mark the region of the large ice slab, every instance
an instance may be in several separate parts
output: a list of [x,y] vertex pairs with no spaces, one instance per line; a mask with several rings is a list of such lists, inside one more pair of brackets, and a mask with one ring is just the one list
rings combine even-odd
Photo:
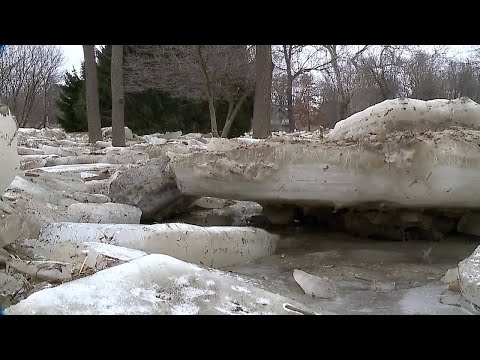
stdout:
[[48,253],[54,251],[61,244],[65,242],[71,242],[76,245],[80,245],[86,242],[98,242],[111,244],[152,253],[166,254],[183,260],[207,266],[219,267],[232,265],[271,255],[275,252],[278,236],[253,227],[202,227],[179,223],[147,225],[119,224],[52,223],[40,230],[37,249],[39,253],[43,251],[43,256],[51,258]]
[[115,173],[110,180],[109,195],[115,203],[116,202],[136,206],[142,210],[142,217],[147,220],[152,219],[159,221],[163,220],[186,209],[195,199],[181,194],[177,188],[175,178],[170,168],[169,157],[162,156],[151,160],[141,165],[135,165],[120,170]]
[[96,204],[94,203],[76,203],[68,206],[68,214],[71,219],[80,223],[96,223],[119,224],[140,224],[141,210],[136,207],[130,205],[111,203]]
[[[179,189],[185,194],[193,196],[208,196],[230,199],[255,201],[261,204],[290,204],[310,206],[331,206],[337,208],[362,206],[408,208],[465,209],[480,209],[480,156],[479,105],[465,100],[426,102],[408,99],[407,110],[403,110],[401,100],[378,104],[337,124],[326,140],[303,140],[273,139],[249,144],[235,140],[223,140],[209,149],[176,156],[172,163]],[[382,110],[388,112],[389,121],[375,122]],[[433,130],[424,129],[418,123],[427,119]],[[426,112],[431,105],[430,113]]]
[[113,314],[128,315],[138,315],[169,314],[173,315],[218,314],[296,314],[286,309],[292,307],[308,313],[314,313],[311,309],[282,296],[260,289],[240,277],[216,270],[205,269],[168,256],[155,254],[142,257],[127,263],[101,271],[93,275],[63,284],[54,288],[45,289],[33,294],[26,299],[6,309],[6,315],[24,314],[51,315],[78,315],[82,314],[97,315]]
[[461,292],[464,297],[473,304],[477,306],[477,311],[480,307],[480,245],[469,257],[461,261],[458,266],[459,282]]
[[0,170],[1,168],[0,177],[0,196],[13,180],[20,168],[20,161],[17,149],[18,132],[17,131],[17,124],[15,119],[8,108],[0,103]]
[[[81,173],[86,170],[94,172],[109,170],[113,171],[117,165],[104,164],[102,167],[95,164],[90,166],[84,165],[79,166],[75,165],[30,170],[21,175],[16,176],[3,195],[4,202],[13,209],[12,215],[19,216],[24,224],[26,231],[22,234],[27,238],[37,238],[41,227],[51,222],[72,221],[77,221],[81,219],[79,213],[69,213],[68,207],[79,202],[105,203],[111,200],[102,193],[102,184],[95,186],[90,181],[86,182],[81,178]],[[98,213],[92,217],[98,220],[103,215]],[[83,205],[79,207],[87,207],[90,205]],[[102,220],[108,220],[104,216]]]
[[480,130],[480,105],[468,98],[462,98],[453,100],[439,99],[427,101],[405,98],[399,98],[384,101],[355,114],[337,123],[334,128],[326,137],[330,140],[363,140],[375,136],[381,139],[392,133],[405,131],[418,133],[432,131],[439,131],[459,127]]

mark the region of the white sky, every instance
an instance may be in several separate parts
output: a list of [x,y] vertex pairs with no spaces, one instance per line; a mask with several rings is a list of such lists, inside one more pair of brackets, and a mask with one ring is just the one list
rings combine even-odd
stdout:
[[[71,71],[73,66],[79,73],[81,64],[84,58],[82,45],[59,45],[63,50],[65,59],[64,68],[66,70]],[[96,45],[97,47],[104,45]]]
[[80,66],[82,61],[83,61],[83,50],[81,45],[60,45],[63,50],[65,58],[65,62],[64,66],[65,70],[71,71],[73,66],[78,72],[80,70]]
[[[82,45],[60,45],[64,52],[65,59],[65,63],[64,68],[70,71],[74,66],[77,71],[81,70],[80,69],[80,65],[83,60],[83,52]],[[450,50],[449,52],[453,55],[466,56],[471,49],[472,45],[449,45]],[[426,45],[425,48],[433,48],[433,46]]]

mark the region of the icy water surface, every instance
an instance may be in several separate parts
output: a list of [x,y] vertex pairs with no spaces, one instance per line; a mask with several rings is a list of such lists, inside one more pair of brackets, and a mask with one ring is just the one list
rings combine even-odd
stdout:
[[[282,235],[277,254],[244,264],[223,269],[240,274],[255,281],[258,285],[266,290],[288,297],[318,310],[322,309],[341,314],[447,314],[471,314],[459,305],[460,294],[446,290],[446,285],[440,280],[448,269],[456,267],[458,262],[469,256],[479,244],[479,238],[460,236],[453,236],[441,242],[413,241],[405,242],[383,241],[360,239],[343,234],[310,232],[312,233],[293,233]],[[336,286],[336,297],[330,300],[315,298],[310,295],[306,295],[293,278],[293,269],[300,269],[310,274],[329,278]]]

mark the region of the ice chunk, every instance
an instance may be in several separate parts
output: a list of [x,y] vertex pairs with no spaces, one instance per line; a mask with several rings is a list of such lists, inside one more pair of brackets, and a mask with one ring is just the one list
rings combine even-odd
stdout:
[[348,207],[429,208],[444,209],[449,208],[478,209],[480,202],[480,152],[477,145],[480,141],[480,131],[475,130],[455,129],[433,134],[429,137],[414,133],[399,139],[391,139],[378,144],[360,143],[348,144],[321,142],[292,144],[267,141],[219,152],[198,151],[185,155],[177,155],[172,163],[178,187],[183,194],[194,196],[208,196],[227,199],[255,201],[263,205],[283,205],[292,204],[298,206],[344,208]]
[[178,223],[147,225],[119,224],[52,223],[45,226],[40,232],[38,246],[54,250],[61,242],[70,241],[78,246],[86,242],[101,242],[143,251],[150,253],[163,253],[187,261],[208,266],[219,267],[232,265],[274,254],[278,237],[263,230],[250,227],[202,227]]
[[315,297],[326,299],[330,299],[334,298],[336,293],[334,285],[328,278],[324,277],[315,276],[307,273],[301,270],[295,269],[293,272],[293,276],[295,280],[306,294]]
[[220,209],[225,207],[231,204],[232,202],[228,200],[209,197],[202,197],[194,202],[192,205],[203,208],[208,209]]
[[85,242],[84,244],[88,249],[92,249],[101,254],[108,257],[124,261],[128,261],[136,259],[140,257],[148,255],[146,252],[141,251],[113,245],[104,243],[94,242]]
[[7,269],[10,267],[22,273],[45,280],[60,281],[70,279],[72,276],[72,272],[73,268],[72,264],[55,261],[28,261],[15,258],[9,258],[6,262]]
[[0,103],[0,167],[1,171],[0,176],[0,196],[13,180],[20,168],[20,161],[17,149],[17,143],[18,137],[17,128],[17,124],[15,119],[8,108]]
[[26,291],[27,285],[27,281],[22,275],[18,274],[7,274],[4,270],[0,270],[0,309],[10,305],[13,298],[17,295]]
[[0,248],[1,248],[14,242],[25,232],[25,228],[24,223],[22,219],[19,215],[14,214],[0,218]]
[[82,223],[96,223],[119,224],[140,224],[141,210],[138,208],[130,205],[111,203],[96,204],[94,203],[77,203],[69,206],[68,209],[68,213],[72,221],[76,221]]
[[[111,138],[112,134],[112,127],[104,127],[106,128],[102,128],[102,135],[104,139]],[[125,133],[125,139],[126,141],[134,139],[133,138],[133,133],[128,127],[124,127]]]
[[85,154],[90,153],[89,149],[77,147],[57,147],[46,145],[42,145],[41,150],[47,155],[71,156],[77,156]]
[[440,131],[454,127],[462,127],[480,130],[480,105],[467,98],[462,98],[453,100],[439,99],[427,101],[405,98],[387,100],[372,106],[337,123],[332,131],[325,137],[329,140],[367,140],[371,134],[383,139],[389,134],[396,132],[409,131],[416,133],[431,131]]
[[453,268],[455,269],[450,269],[446,272],[445,276],[440,279],[444,283],[448,284],[448,289],[452,291],[458,292],[460,291],[459,282],[459,275],[458,268]]
[[[53,288],[41,290],[5,310],[6,315],[15,314],[70,314],[119,314],[123,315],[136,314],[289,314],[294,314],[284,308],[284,304],[299,309],[305,313],[314,313],[311,309],[279,295],[268,292],[248,283],[240,277],[216,270],[205,269],[165,255],[154,254],[142,257],[133,261],[101,271],[93,275],[69,282]],[[247,290],[242,292],[237,291],[232,288],[241,288]]]
[[45,153],[43,150],[34,148],[30,148],[21,146],[17,146],[17,151],[19,155],[44,155]]
[[152,219],[157,221],[161,221],[183,210],[191,204],[195,199],[181,194],[177,187],[175,179],[169,165],[170,158],[163,156],[149,161],[141,165],[131,166],[125,169],[117,171],[110,179],[109,195],[114,202],[127,204],[136,206],[142,210],[142,217],[147,220]]
[[458,266],[459,282],[461,292],[464,297],[469,301],[478,307],[480,307],[480,245],[469,257],[460,262]]

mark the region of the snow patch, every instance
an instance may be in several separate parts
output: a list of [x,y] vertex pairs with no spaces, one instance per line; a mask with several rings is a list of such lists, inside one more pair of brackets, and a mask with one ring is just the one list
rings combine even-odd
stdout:
[[180,287],[181,286],[188,286],[189,284],[189,276],[187,275],[183,275],[173,280],[175,281],[175,285]]
[[240,286],[232,286],[232,289],[236,291],[248,294],[250,294],[250,292],[247,288]]
[[198,314],[199,310],[199,307],[191,303],[187,303],[185,304],[181,304],[172,306],[171,311],[172,315],[194,315]]
[[[268,292],[252,285],[241,283],[224,272],[214,272],[206,268],[200,268],[196,266],[165,255],[154,254],[144,256],[131,261],[55,287],[38,291],[19,303],[6,309],[6,314],[207,314],[223,313],[246,314],[285,313],[281,305],[289,300],[279,295]],[[209,288],[205,283],[210,280],[215,282],[215,291]],[[263,306],[257,302],[260,298],[268,300],[269,304]],[[238,288],[243,292],[239,297]],[[296,306],[302,305],[292,302]]]
[[270,301],[268,299],[264,298],[259,298],[255,301],[259,304],[264,305],[269,305],[270,303]]

